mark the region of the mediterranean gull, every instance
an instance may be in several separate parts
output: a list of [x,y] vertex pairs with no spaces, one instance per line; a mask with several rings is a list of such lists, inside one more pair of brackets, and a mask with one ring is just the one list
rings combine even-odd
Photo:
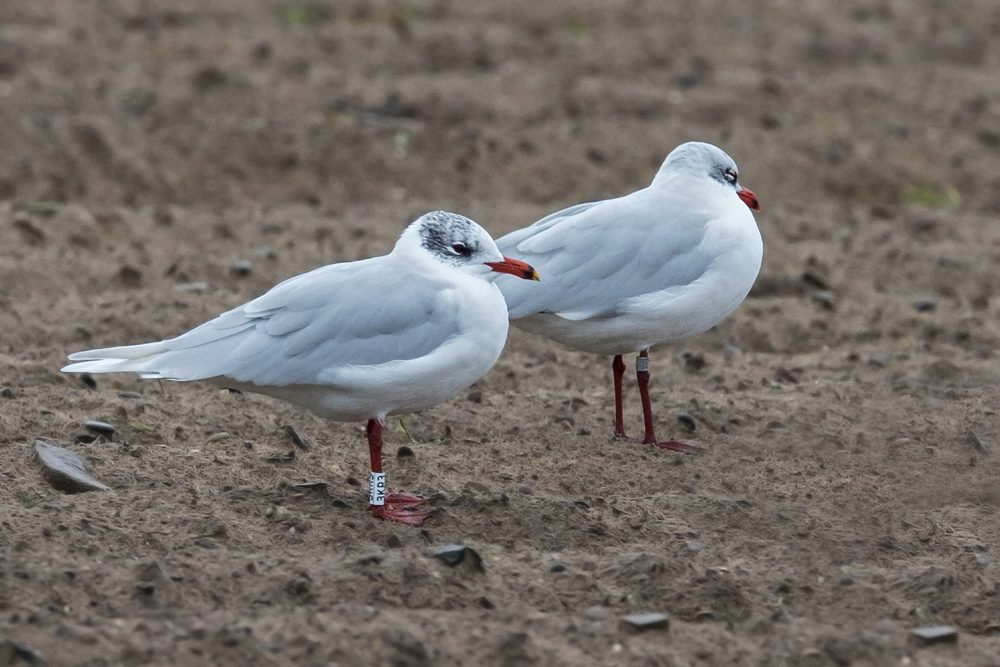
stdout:
[[494,281],[501,273],[538,281],[537,272],[526,263],[504,257],[486,231],[470,219],[439,210],[425,215],[407,227],[389,255],[352,262],[329,265],[284,281],[261,296],[175,338],[158,342],[77,352],[63,372],[138,372],[141,377],[182,381],[201,380],[223,387],[265,394],[307,408],[319,416],[338,421],[366,421],[371,463],[369,510],[377,517],[417,527],[429,514],[413,510],[423,501],[415,494],[387,493],[382,465],[382,426],[387,415],[419,411],[450,399],[484,375],[494,364],[506,343],[508,320],[504,300]]
[[762,262],[763,243],[751,210],[760,210],[756,196],[738,183],[737,165],[724,151],[708,143],[691,142],[680,145],[667,156],[650,186],[622,197],[568,207],[497,240],[498,247],[506,254],[531,263],[547,278],[538,285],[503,279],[497,282],[506,300],[512,324],[523,330],[537,333],[578,350],[615,356],[612,364],[615,392],[615,436],[624,439],[622,380],[625,369],[623,354],[637,352],[636,371],[643,409],[645,432],[643,442],[674,451],[694,454],[696,447],[675,441],[657,444],[649,395],[648,350],[655,345],[677,341],[705,331],[720,322],[744,300],[757,276]]

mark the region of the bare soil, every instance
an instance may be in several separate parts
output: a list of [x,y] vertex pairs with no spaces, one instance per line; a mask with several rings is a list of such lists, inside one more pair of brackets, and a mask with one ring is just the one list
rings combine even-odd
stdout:
[[[992,0],[697,1],[527,1],[4,0],[0,5],[0,603],[0,664],[93,665],[1000,665],[1000,459],[1000,272],[1000,20]],[[699,444],[704,453],[688,458],[612,438],[611,362],[514,331],[498,365],[462,398],[387,427],[389,485],[434,496],[435,513],[424,531],[372,520],[365,512],[367,457],[362,424],[329,423],[265,397],[117,376],[98,376],[96,389],[58,371],[69,351],[172,337],[306,269],[387,252],[407,222],[435,207],[462,212],[499,236],[566,205],[625,193],[646,185],[669,149],[690,138],[718,143],[739,162],[742,182],[759,195],[766,261],[754,292],[732,317],[704,336],[652,353],[653,395],[660,433]],[[112,491],[67,495],[48,484],[31,450],[38,436],[77,452]],[[453,568],[428,555],[434,547],[461,541],[481,555]],[[958,641],[925,646],[909,637],[910,629],[941,624],[957,627]],[[630,630],[620,619],[646,610],[670,615],[670,629]],[[77,442],[88,418],[115,424],[113,441]],[[639,435],[641,423],[634,381],[627,388],[627,427]],[[292,445],[286,424],[306,437],[308,452]]]

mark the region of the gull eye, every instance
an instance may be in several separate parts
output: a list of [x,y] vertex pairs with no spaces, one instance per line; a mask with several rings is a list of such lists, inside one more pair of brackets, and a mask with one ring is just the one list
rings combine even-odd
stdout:
[[724,176],[727,182],[734,185],[737,181],[737,176],[736,172],[732,169],[725,169]]
[[457,254],[461,256],[466,257],[470,256],[472,253],[471,249],[465,244],[460,242],[456,242],[451,246],[453,251]]

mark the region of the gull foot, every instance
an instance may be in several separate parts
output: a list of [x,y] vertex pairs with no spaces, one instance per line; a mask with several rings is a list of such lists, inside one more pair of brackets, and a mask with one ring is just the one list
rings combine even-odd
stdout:
[[672,440],[665,442],[658,442],[654,440],[653,442],[643,444],[653,444],[662,449],[679,453],[691,455],[696,455],[699,451],[699,447],[686,443]]
[[423,504],[424,500],[421,496],[406,493],[390,492],[385,497],[385,505],[400,509],[408,509]]
[[390,505],[381,505],[383,506],[369,505],[369,512],[376,518],[387,520],[413,527],[419,527],[431,514],[424,512],[415,512],[405,507],[396,508]]

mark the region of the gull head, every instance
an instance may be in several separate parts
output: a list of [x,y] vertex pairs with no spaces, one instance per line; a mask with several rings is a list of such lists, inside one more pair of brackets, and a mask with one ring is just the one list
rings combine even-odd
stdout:
[[752,210],[760,210],[758,200],[752,191],[740,185],[738,181],[739,175],[738,168],[734,160],[721,149],[714,145],[702,142],[687,142],[677,147],[668,155],[656,176],[654,183],[677,176],[710,180],[734,191],[737,196]]
[[511,274],[524,279],[538,280],[537,272],[526,263],[503,256],[487,231],[474,221],[461,215],[443,211],[435,211],[426,214],[413,223],[403,235],[401,242],[412,234],[419,247],[435,261],[458,270],[492,281],[501,273]]

